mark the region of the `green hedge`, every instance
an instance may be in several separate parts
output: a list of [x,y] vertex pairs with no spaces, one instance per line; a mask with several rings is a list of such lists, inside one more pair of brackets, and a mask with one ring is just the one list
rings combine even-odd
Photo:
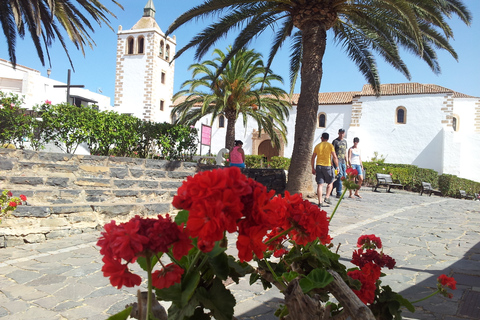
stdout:
[[467,194],[474,195],[472,194],[480,192],[480,183],[458,177],[454,175],[445,174],[439,175],[435,170],[420,168],[414,165],[398,164],[391,164],[380,162],[363,162],[364,168],[366,171],[365,185],[376,185],[376,173],[392,174],[392,179],[404,185],[406,190],[416,192],[420,192],[422,187],[420,182],[426,182],[431,183],[433,188],[441,190],[445,196],[454,197],[459,197],[459,190],[465,190]]
[[290,159],[288,158],[275,156],[271,157],[271,160],[267,162],[263,155],[245,155],[245,163],[246,167],[251,168],[264,168],[281,169],[288,170],[290,163]]

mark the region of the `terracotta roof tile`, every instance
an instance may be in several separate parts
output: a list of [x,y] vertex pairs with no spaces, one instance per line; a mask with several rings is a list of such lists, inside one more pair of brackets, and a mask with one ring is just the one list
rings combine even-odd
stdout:
[[[463,98],[475,98],[475,97],[460,93],[444,87],[432,84],[423,84],[412,82],[410,83],[382,84],[380,86],[380,91],[382,96],[393,95],[399,95],[422,94],[433,94],[448,93],[452,93],[454,97]],[[375,95],[372,86],[368,84],[369,85],[364,85],[362,90],[360,93],[361,96],[371,96]]]

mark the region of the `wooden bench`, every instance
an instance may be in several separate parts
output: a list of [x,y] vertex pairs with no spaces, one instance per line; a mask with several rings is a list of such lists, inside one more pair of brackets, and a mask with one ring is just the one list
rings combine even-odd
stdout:
[[403,185],[398,183],[394,183],[390,174],[386,174],[376,173],[376,175],[377,183],[375,187],[373,187],[375,192],[377,192],[377,188],[380,186],[384,186],[387,188],[387,192],[390,192],[391,187],[402,187],[403,190],[404,186]]
[[475,198],[471,195],[469,195],[463,190],[459,190],[460,196],[460,198],[470,199],[474,199]]
[[425,193],[429,195],[430,196],[433,194],[431,193],[438,195],[443,196],[443,193],[439,190],[434,190],[431,184],[426,182],[422,182],[422,189],[420,195],[424,195],[422,194]]

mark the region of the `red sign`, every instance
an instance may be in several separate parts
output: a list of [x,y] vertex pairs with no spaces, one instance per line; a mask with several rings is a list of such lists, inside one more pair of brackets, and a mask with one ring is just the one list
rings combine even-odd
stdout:
[[201,130],[201,144],[210,146],[211,144],[211,134],[212,130],[211,126],[203,125],[202,123]]

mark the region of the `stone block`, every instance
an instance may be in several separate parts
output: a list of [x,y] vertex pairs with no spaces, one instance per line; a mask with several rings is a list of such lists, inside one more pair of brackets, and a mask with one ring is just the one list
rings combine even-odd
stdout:
[[114,185],[119,188],[124,189],[129,188],[135,185],[138,182],[135,180],[114,180]]
[[35,165],[38,165],[38,163],[32,162],[18,162],[19,170],[32,170]]
[[12,215],[16,217],[39,217],[37,218],[45,217],[49,216],[51,214],[51,210],[50,207],[46,206],[18,206],[16,210],[14,211],[13,211]]
[[78,165],[74,165],[54,164],[37,164],[38,166],[39,167],[51,170],[56,172],[71,173],[75,172],[79,169]]
[[183,183],[184,182],[178,181],[179,182],[173,181],[164,181],[166,182],[161,182],[160,187],[165,190],[175,189],[175,190],[179,188]]
[[79,167],[78,168],[83,171],[90,173],[108,173],[110,170],[111,169],[107,166],[103,166],[87,165],[79,165]]
[[136,158],[120,157],[109,157],[108,161],[109,163],[109,165],[116,166],[125,165],[123,166],[132,165],[143,165],[145,161],[145,159]]
[[24,241],[27,243],[37,243],[42,242],[46,240],[46,238],[44,234],[30,234],[24,237]]
[[147,159],[145,164],[145,168],[152,169],[164,169],[167,167],[168,161],[164,160],[159,160]]
[[116,197],[130,197],[135,196],[136,198],[139,194],[139,191],[135,190],[115,190],[113,192]]
[[2,235],[0,237],[0,248],[4,248],[5,246],[5,237],[6,236]]
[[81,194],[82,190],[60,190],[60,196],[63,197],[77,197]]
[[46,234],[46,238],[47,240],[49,239],[62,238],[67,236],[70,235],[70,230],[68,229],[64,229],[60,230],[53,230],[49,232]]
[[10,177],[10,182],[14,184],[19,184],[32,185],[34,186],[39,185],[43,185],[43,178],[39,177]]
[[144,206],[147,210],[149,214],[164,214],[169,212],[170,210],[170,204],[168,203],[159,203],[155,204],[145,204]]
[[72,154],[51,153],[45,152],[39,152],[38,155],[38,159],[41,161],[49,161],[56,162],[67,161],[71,159],[74,155]]
[[128,169],[126,168],[110,168],[110,176],[114,178],[123,179],[127,176],[128,176]]
[[99,214],[104,214],[108,216],[125,215],[126,215],[133,211],[136,207],[135,205],[120,205],[104,206],[100,206],[94,205],[96,206],[93,206],[95,211],[101,213]]
[[195,173],[188,172],[176,171],[170,171],[172,172],[168,172],[168,177],[174,179],[186,179],[186,177],[191,176]]
[[100,190],[92,189],[88,189],[90,190],[85,190],[85,194],[88,196],[98,196],[106,194],[107,191],[105,190]]
[[14,166],[14,165],[13,161],[4,159],[2,158],[0,162],[0,170],[12,170]]
[[130,173],[134,178],[138,178],[142,176],[143,176],[144,172],[144,170],[140,169],[129,169]]
[[72,204],[73,202],[72,200],[66,199],[55,199],[57,200],[49,201],[53,204]]
[[14,189],[10,189],[10,190],[15,198],[23,194],[24,195],[28,198],[26,199],[33,197],[34,195],[34,191],[32,190],[26,190]]
[[145,177],[150,178],[165,178],[166,176],[166,172],[161,170],[146,170],[145,173]]
[[186,169],[193,169],[198,167],[198,164],[195,162],[183,162],[183,167]]
[[73,205],[71,206],[54,206],[51,208],[53,214],[66,214],[82,212],[92,212],[93,208],[89,205]]
[[69,178],[55,178],[49,177],[45,183],[46,185],[58,187],[62,188],[66,188],[68,186]]
[[78,178],[76,182],[74,183],[80,186],[85,186],[104,187],[109,187],[110,185],[110,181],[109,179],[93,178]]
[[158,182],[156,181],[150,181],[142,180],[138,182],[138,187],[143,188],[158,188]]
[[10,247],[17,246],[25,244],[23,237],[15,236],[5,236],[5,247]]

